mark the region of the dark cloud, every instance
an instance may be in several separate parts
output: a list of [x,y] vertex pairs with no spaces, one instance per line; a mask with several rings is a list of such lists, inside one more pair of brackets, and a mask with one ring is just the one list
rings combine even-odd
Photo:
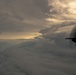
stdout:
[[46,13],[50,13],[49,9],[50,11],[50,9],[48,5],[48,0],[34,0],[36,6],[38,6],[44,14]]
[[[6,35],[6,33],[10,35],[10,34],[15,35],[18,33],[22,33],[24,34],[22,35],[26,35],[23,33],[28,33],[26,34],[31,33],[38,33],[39,30],[41,30],[46,27],[50,25],[53,25],[53,23],[57,24],[58,26],[55,27],[59,27],[59,23],[61,27],[62,26],[70,25],[74,24],[75,26],[75,17],[74,17],[75,15],[69,11],[70,7],[67,6],[68,4],[71,0],[67,1],[63,0],[65,1],[60,0],[54,1],[56,0],[30,0],[32,1],[28,0],[29,1],[25,0],[7,0],[7,3],[6,0],[1,0],[0,3],[0,31],[4,34],[2,35]],[[50,22],[47,21],[49,20],[44,20],[50,18]],[[18,34],[20,35],[22,34],[20,34]],[[65,22],[62,22],[63,21]]]
[[[75,48],[70,48],[69,41],[65,40],[65,38],[67,35],[67,33],[62,31],[59,33],[54,33],[59,30],[56,29],[65,27],[69,28],[67,27],[69,23],[69,21],[66,27],[66,24],[65,26],[66,22],[65,24],[61,25],[54,26],[47,28],[43,30],[42,31],[44,32],[39,31],[43,34],[42,35],[34,39],[30,39],[30,40],[19,43],[12,46],[8,45],[9,46],[2,51],[1,52],[0,56],[1,60],[0,61],[1,61],[0,68],[0,74],[3,75],[7,75],[5,74],[11,75],[9,74],[18,75],[16,74],[21,75],[47,75],[45,74],[50,75],[52,74],[53,75],[61,74],[59,75],[76,75],[76,52]],[[5,47],[4,45],[3,47]]]
[[[67,20],[65,21],[64,21],[58,24],[53,24],[49,27],[39,31],[41,33],[45,35],[48,34],[53,34],[57,31],[58,31],[59,28],[63,29],[64,27],[69,31],[65,33],[68,33],[72,30],[73,27],[75,28],[76,22],[74,21],[72,21],[68,20],[70,21]],[[72,28],[71,29],[71,30],[67,28],[69,27],[68,26]],[[65,29],[64,31],[66,31]],[[72,27],[71,27],[71,26],[72,26]]]
[[[5,0],[1,0],[0,3],[0,31],[5,33],[9,33],[9,36],[11,32],[15,34],[16,33],[21,32],[25,33],[23,32],[27,33],[31,32],[29,33],[33,32],[31,33],[36,32],[37,32],[41,29],[46,26],[47,22],[46,20],[45,22],[45,18],[46,16],[44,11],[43,13],[44,9],[46,11],[48,7],[47,8],[47,3],[46,2],[48,1],[42,1],[40,2],[39,0],[39,2],[33,0],[29,1],[31,0],[26,1],[28,0],[24,0],[20,1],[22,0],[15,0],[17,1],[10,0],[12,1],[8,0],[7,3]],[[40,5],[39,7],[39,3],[41,3]],[[42,3],[42,7],[41,5]],[[37,4],[38,3],[38,6]]]
[[1,55],[0,57],[2,60],[1,59],[0,74],[3,75],[8,74],[8,75],[12,74],[15,75],[19,74],[17,75],[47,75],[45,74],[49,75],[51,74],[54,75],[60,75],[58,74],[65,75],[75,75],[76,73],[76,59],[75,61],[76,57],[76,51],[74,48],[72,51],[70,47],[69,49],[69,45],[68,41],[65,40],[63,36],[67,36],[66,35],[65,33],[61,33],[50,35],[50,33],[47,35],[45,35],[46,37],[43,36],[43,38],[39,38],[41,37],[34,39],[26,41],[28,42],[23,42],[19,44],[9,47],[3,51],[0,55]]
[[[0,19],[1,20],[0,25],[0,30],[1,32],[5,32],[12,35],[19,34],[17,33],[23,32],[23,34],[33,32],[40,30],[41,35],[40,36],[33,39],[28,40],[24,41],[20,40],[16,40],[13,42],[14,40],[5,42],[1,42],[0,45],[0,74],[3,75],[76,75],[76,47],[75,49],[74,44],[70,44],[74,46],[72,47],[70,49],[70,45],[68,40],[65,40],[65,36],[66,38],[68,34],[69,35],[70,30],[71,30],[72,30],[71,25],[72,27],[76,24],[75,19],[74,17],[70,18],[72,17],[68,16],[66,12],[64,10],[67,8],[63,8],[63,4],[67,3],[66,2],[61,0],[49,0],[49,3],[47,3],[47,0],[26,0],[9,0],[6,2],[5,0],[1,0],[0,9],[1,9],[0,14],[1,18]],[[43,29],[41,28],[46,27],[46,21],[44,20],[46,17],[46,13],[48,14],[47,18],[54,19],[55,19],[55,25],[51,20],[51,26],[42,30],[39,29]],[[52,12],[49,13],[49,8],[50,8]],[[51,4],[50,5],[50,6],[47,5]],[[58,4],[55,3],[57,2]],[[70,1],[72,0],[68,0]],[[54,6],[53,4],[54,2]],[[65,15],[66,13],[66,17]],[[70,29],[68,28],[70,27]],[[57,6],[58,5],[60,6]],[[69,31],[66,31],[67,30]]]

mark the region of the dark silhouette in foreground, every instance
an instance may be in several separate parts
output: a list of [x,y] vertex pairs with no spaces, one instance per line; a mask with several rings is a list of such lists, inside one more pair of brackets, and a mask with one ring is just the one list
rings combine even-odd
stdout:
[[76,43],[76,37],[72,38],[65,38],[70,40],[75,43]]
[[76,43],[76,25],[72,30],[70,34],[70,37],[69,38],[65,38],[69,40],[70,40],[75,43]]

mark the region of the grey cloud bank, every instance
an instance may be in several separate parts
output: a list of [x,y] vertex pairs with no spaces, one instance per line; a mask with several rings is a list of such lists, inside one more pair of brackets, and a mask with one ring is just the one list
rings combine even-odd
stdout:
[[[1,60],[0,61],[1,61],[0,68],[0,74],[3,75],[47,75],[45,74],[50,75],[76,75],[76,49],[73,47],[70,48],[69,42],[67,40],[66,41],[64,37],[66,37],[66,33],[60,32],[62,33],[53,33],[53,35],[49,35],[51,34],[47,28],[48,32],[46,31],[44,32],[49,34],[45,34],[45,37],[44,34],[41,34],[44,36],[37,37],[34,39],[24,42],[23,41],[20,43],[10,47],[10,46],[3,51],[2,50],[0,56]],[[72,45],[74,46],[73,43]]]
[[[56,0],[30,0],[32,1],[28,0],[29,1],[25,0],[0,0],[0,34],[1,32],[0,36],[4,36],[3,37],[7,36],[8,33],[8,38],[10,38],[9,35],[10,37],[12,33],[12,37],[15,36],[23,36],[23,39],[25,34],[25,37],[28,33],[30,37],[31,32],[32,33],[38,33],[38,31],[42,30],[44,28],[48,27],[50,25],[54,25],[54,24],[59,26],[60,23],[61,26],[74,25],[76,24],[76,21],[75,14],[68,10],[71,10],[70,2],[73,0],[66,0],[68,1],[63,0],[65,1],[60,0],[54,1]],[[50,19],[50,22],[48,22],[48,19]],[[73,11],[75,12],[74,8]]]
[[28,0],[6,0],[8,1],[4,0],[0,0],[0,31],[1,33],[6,35],[7,34],[11,35],[9,34],[16,35],[18,33],[20,33],[19,36],[22,32],[24,36],[25,35],[28,33],[38,32],[39,30],[45,27],[46,27],[47,21],[45,21],[45,18],[48,17],[44,14],[49,11],[48,9],[47,0],[38,0],[40,1],[34,0],[29,1],[31,0],[26,1]]
[[[47,2],[47,0],[27,0],[29,1],[23,0],[7,0],[7,2],[4,1],[6,0],[1,0],[1,5],[0,3],[1,9],[1,22],[0,29],[1,27],[1,32],[13,33],[14,32],[24,32],[25,30],[25,33],[31,32],[38,29],[39,29],[41,34],[43,34],[38,37],[33,38],[35,39],[25,40],[26,41],[22,40],[9,41],[8,40],[4,42],[5,41],[1,41],[0,44],[0,75],[76,75],[76,51],[75,44],[71,41],[65,40],[65,37],[69,36],[71,31],[73,27],[74,25],[75,27],[76,21],[75,23],[75,18],[70,18],[69,19],[68,14],[65,18],[64,13],[66,12],[60,11],[63,7],[59,8],[57,8],[61,6],[59,6],[57,7],[52,4],[50,3],[56,2],[56,0],[52,0],[48,0],[51,1],[49,2],[51,5],[52,6],[48,7]],[[47,28],[43,29],[42,29],[46,23],[44,20],[46,18],[55,19],[58,21],[54,24],[51,24],[51,26]],[[57,2],[58,4],[62,3],[65,4],[65,0],[64,1],[60,0],[57,0],[59,2]],[[49,12],[49,9],[52,9],[52,12]],[[70,1],[72,0],[69,0],[66,2]],[[5,7],[2,6],[5,5]],[[51,23],[53,22],[51,21],[50,21]],[[61,18],[61,23],[60,21]],[[5,26],[6,23],[6,28]],[[71,47],[70,45],[71,42]],[[48,17],[47,15],[48,13]],[[35,23],[36,21],[36,25]],[[9,31],[8,29],[9,27]],[[64,9],[65,11],[65,8]],[[34,28],[35,26],[35,29]]]

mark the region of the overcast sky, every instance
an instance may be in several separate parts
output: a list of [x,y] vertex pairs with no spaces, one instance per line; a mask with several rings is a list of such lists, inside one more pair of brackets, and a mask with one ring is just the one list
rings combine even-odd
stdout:
[[[0,39],[28,39],[30,40],[0,40],[0,75],[76,75],[76,47],[75,43],[70,40],[69,40],[64,39],[70,36],[70,34],[71,30],[72,32],[73,26],[75,29],[76,22],[76,0],[0,0]],[[29,39],[31,38],[35,38],[33,39]],[[41,36],[38,36],[39,35]]]
[[76,24],[76,19],[75,14],[76,16],[75,12],[76,14],[76,0],[66,0],[68,1],[64,0],[0,0],[0,39],[13,39],[28,38],[32,38],[36,36],[40,35],[39,31],[45,29],[51,25],[54,26],[54,25],[59,26],[58,28],[62,27],[61,26],[74,25]]

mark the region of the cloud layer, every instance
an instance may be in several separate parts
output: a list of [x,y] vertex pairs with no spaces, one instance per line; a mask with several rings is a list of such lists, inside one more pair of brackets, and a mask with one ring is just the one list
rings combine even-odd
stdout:
[[[14,44],[12,41],[1,42],[0,45],[0,50],[1,48],[0,55],[0,74],[3,75],[76,75],[76,51],[75,44],[71,41],[65,40],[66,37],[70,36],[70,33],[72,29],[76,24],[75,17],[75,13],[70,12],[70,11],[68,10],[72,8],[70,6],[75,2],[71,3],[72,0],[65,1],[61,0],[31,0],[25,1],[27,0],[7,0],[7,3],[5,0],[1,0],[1,5],[0,3],[1,9],[1,22],[0,29],[2,34],[1,35],[6,32],[7,33],[12,34],[25,33],[35,32],[35,30],[40,30],[40,32],[38,33],[42,34],[38,37],[33,38],[35,39],[26,40],[28,41],[17,40]],[[42,28],[47,26],[46,25],[50,24],[51,26],[47,28],[42,29]],[[48,22],[48,23],[44,20],[45,18]],[[13,45],[10,46],[11,43],[13,43]],[[16,42],[20,42],[21,43],[16,43]],[[73,11],[75,12],[74,8]]]
[[[55,33],[57,29],[56,30],[56,26],[54,27],[53,25],[53,29],[55,30],[51,30],[51,27],[43,30],[41,31],[42,35],[31,40],[31,39],[27,41],[23,41],[20,43],[12,46],[8,46],[8,48],[7,48],[2,51],[1,50],[0,56],[1,60],[0,61],[1,62],[0,67],[0,74],[3,75],[12,75],[10,74],[17,75],[47,75],[45,74],[50,75],[76,75],[76,52],[75,48],[76,49],[73,43],[71,41],[71,48],[68,40],[65,40],[65,38],[67,35],[67,33],[65,32],[61,32]],[[62,30],[62,27],[61,28]]]
[[0,20],[0,31],[2,34],[1,36],[5,35],[6,36],[7,34],[11,35],[9,34],[16,35],[17,35],[18,32],[18,35],[22,35],[20,34],[27,35],[29,33],[36,33],[41,29],[45,27],[46,27],[47,21],[45,21],[45,18],[48,17],[44,14],[49,11],[48,8],[47,1],[45,0],[38,0],[40,1],[34,0],[29,1],[31,0],[26,1],[28,0],[18,0],[14,1],[16,0],[10,0],[12,1],[8,0],[6,3],[6,0],[1,0],[0,3],[0,17],[1,15]]
[[34,34],[38,34],[39,36],[38,31],[43,29],[44,28],[48,27],[50,25],[54,25],[52,26],[56,25],[60,26],[60,25],[64,26],[65,24],[65,26],[70,25],[75,25],[76,23],[76,19],[75,14],[76,16],[75,11],[76,13],[75,6],[76,1],[74,0],[69,0],[65,1],[67,0],[61,1],[63,0],[56,0],[58,1],[54,0],[30,0],[32,1],[28,0],[29,1],[25,0],[15,0],[17,1],[13,0],[7,0],[7,3],[5,0],[1,0],[0,3],[0,36],[1,36],[0,38],[15,38],[13,37],[18,38],[25,38],[25,36],[37,36]]

